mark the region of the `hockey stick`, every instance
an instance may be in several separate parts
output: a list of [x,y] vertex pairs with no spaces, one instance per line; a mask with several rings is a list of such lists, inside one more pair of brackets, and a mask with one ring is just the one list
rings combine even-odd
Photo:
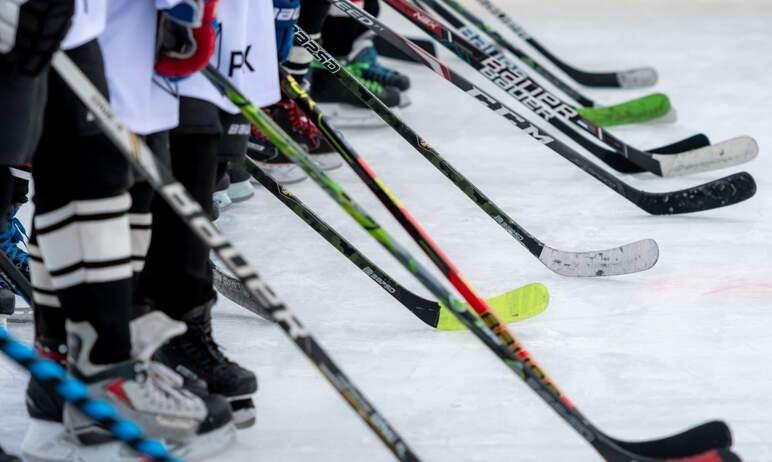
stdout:
[[48,393],[58,396],[77,408],[82,413],[101,425],[117,439],[148,459],[160,462],[181,462],[181,460],[174,458],[163,444],[157,440],[147,438],[141,428],[133,421],[122,418],[116,408],[104,400],[95,400],[89,397],[87,386],[67,373],[60,365],[53,361],[41,358],[35,350],[13,338],[5,328],[0,327],[0,348],[9,358],[28,371],[32,377],[42,385]]
[[745,172],[738,173],[698,186],[683,190],[664,193],[655,193],[639,190],[622,181],[589,160],[562,142],[554,138],[443,64],[412,45],[405,39],[388,28],[370,15],[345,0],[330,0],[333,4],[376,33],[415,57],[420,58],[425,65],[463,91],[476,99],[494,112],[502,116],[537,141],[545,145],[645,211],[655,215],[688,213],[707,210],[734,204],[745,200],[755,195],[756,185],[752,176]]
[[450,164],[426,141],[417,134],[353,76],[348,72],[301,29],[296,27],[295,32],[295,43],[303,47],[333,75],[342,84],[373,110],[401,136],[509,234],[552,271],[565,276],[584,277],[627,274],[647,270],[655,264],[659,255],[657,244],[652,240],[644,240],[607,250],[583,252],[571,252],[552,248],[539,240],[517,223],[481,191]]
[[550,52],[520,26],[513,21],[505,12],[497,7],[489,0],[476,0],[495,16],[519,37],[525,41],[551,62],[572,78],[576,82],[589,87],[634,88],[653,86],[658,82],[657,71],[649,67],[613,72],[590,72],[579,70],[565,63]]
[[184,187],[174,179],[167,167],[157,160],[151,150],[121,122],[105,99],[70,59],[64,53],[58,52],[52,61],[53,67],[95,117],[104,132],[124,154],[134,169],[140,173],[199,238],[209,246],[224,264],[241,282],[249,291],[254,301],[261,306],[314,365],[352,408],[400,461],[420,461],[407,444],[322,348],[298,319],[258,275],[247,261],[209,220],[200,205],[194,201]]
[[[595,154],[598,150],[591,147],[593,143],[573,128],[579,129],[596,140],[609,146],[619,155],[641,168],[660,176],[674,176],[707,171],[741,164],[753,159],[758,153],[758,144],[751,137],[739,137],[714,145],[683,153],[668,155],[653,154],[638,150],[579,114],[576,109],[549,92],[517,68],[508,66],[436,21],[431,16],[415,7],[405,0],[384,0],[394,9],[492,82],[541,118]],[[418,2],[427,4],[455,28],[463,27],[463,23],[435,0],[422,0]]]
[[[514,45],[481,19],[475,15],[456,0],[441,0],[467,21],[484,33],[500,47],[508,51],[524,64],[528,66],[545,79],[560,90],[570,98],[586,108],[598,108],[602,111],[611,112],[617,112],[624,109],[628,109],[639,114],[636,118],[628,114],[625,118],[629,120],[625,123],[637,123],[656,116],[660,117],[666,115],[661,111],[656,113],[640,114],[640,106],[644,103],[648,106],[652,100],[658,100],[665,112],[669,109],[670,104],[666,96],[661,94],[657,94],[608,107],[599,107],[597,103],[566,83]],[[475,36],[479,37],[473,29],[463,24],[459,27],[455,26],[459,32],[473,43],[477,42]],[[500,60],[506,62],[506,57],[500,52],[498,48],[490,44],[484,45],[481,48]],[[441,16],[445,16],[438,12]]]
[[[359,251],[332,227],[306,207],[303,202],[258,168],[254,172],[253,176],[272,194],[380,287],[398,301],[428,326],[442,330],[460,330],[465,329],[442,303],[426,299],[417,295],[401,285]],[[546,309],[549,299],[548,289],[541,283],[532,283],[496,296],[487,300],[499,317],[507,324],[522,321],[538,315]],[[245,306],[251,302],[241,285],[230,276],[216,269],[215,276],[215,286],[221,294],[238,304]]]
[[[337,202],[356,221],[377,241],[425,285],[436,296],[445,303],[464,325],[510,368],[514,373],[522,379],[554,410],[595,448],[607,460],[617,462],[648,462],[680,457],[694,457],[693,461],[732,462],[733,453],[726,448],[732,443],[728,428],[723,422],[711,422],[670,438],[642,443],[628,443],[613,439],[592,425],[535,362],[528,351],[514,338],[506,325],[502,324],[487,304],[448,259],[409,216],[405,214],[412,228],[418,231],[413,237],[440,270],[469,303],[479,317],[475,316],[396,241],[354,202],[345,193],[342,188],[317,166],[292,138],[278,128],[275,123],[245,98],[229,81],[210,65],[203,73],[210,80],[283,154],[295,162]],[[247,160],[246,165],[255,171],[253,161]]]

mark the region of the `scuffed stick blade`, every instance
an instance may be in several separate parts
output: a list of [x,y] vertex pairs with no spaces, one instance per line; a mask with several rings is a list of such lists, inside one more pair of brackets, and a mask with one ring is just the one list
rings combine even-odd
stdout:
[[653,215],[669,215],[690,213],[709,210],[735,204],[747,200],[755,195],[757,188],[754,178],[748,172],[740,172],[702,185],[677,191],[665,193],[657,193],[638,191],[635,197],[629,198],[638,206]]
[[655,265],[659,257],[659,250],[656,242],[650,238],[618,247],[600,251],[578,252],[571,252],[558,250],[545,246],[539,257],[542,263],[557,274],[574,277],[588,277],[609,276],[629,274],[647,270]]
[[666,155],[654,154],[653,158],[660,163],[663,176],[670,177],[709,171],[738,165],[749,161],[757,157],[759,149],[757,142],[753,138],[746,136],[742,136],[712,145],[682,153]]
[[267,321],[271,319],[270,314],[265,311],[255,302],[247,291],[243,288],[243,284],[236,278],[227,274],[210,260],[210,264],[213,268],[213,275],[214,287],[216,291],[228,299],[252,312]]

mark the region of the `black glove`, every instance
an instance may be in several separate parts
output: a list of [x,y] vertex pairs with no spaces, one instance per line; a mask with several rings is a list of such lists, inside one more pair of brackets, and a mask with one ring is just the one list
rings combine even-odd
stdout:
[[25,75],[34,76],[40,73],[49,63],[53,54],[59,49],[61,42],[69,29],[74,11],[74,0],[0,0],[0,68],[15,71]]

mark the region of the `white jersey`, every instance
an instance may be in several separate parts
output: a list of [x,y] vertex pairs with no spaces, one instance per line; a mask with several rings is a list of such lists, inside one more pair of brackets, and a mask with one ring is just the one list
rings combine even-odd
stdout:
[[132,131],[144,135],[173,128],[178,125],[179,115],[179,105],[176,96],[157,86],[153,79],[154,73],[156,36],[157,8],[167,8],[177,4],[181,0],[108,0],[107,25],[99,40],[104,55],[106,72],[112,105],[118,115]]
[[[210,63],[226,76],[258,107],[267,106],[279,101],[280,97],[276,43],[273,13],[273,6],[271,0],[226,0],[218,4],[218,20],[221,24],[221,30],[217,37],[216,50]],[[179,94],[209,101],[228,112],[234,114],[239,112],[238,108],[221,95],[203,75],[197,74],[180,82],[178,86]]]
[[80,46],[98,37],[105,29],[107,13],[107,0],[76,0],[74,13],[71,26],[61,45],[61,49],[68,50]]

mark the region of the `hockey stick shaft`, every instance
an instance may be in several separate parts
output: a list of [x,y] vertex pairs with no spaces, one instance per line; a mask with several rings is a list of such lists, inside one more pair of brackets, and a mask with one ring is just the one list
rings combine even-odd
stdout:
[[580,105],[587,107],[596,107],[596,103],[592,99],[582,94],[576,89],[570,86],[546,68],[541,65],[522,50],[516,47],[493,28],[471,12],[459,2],[455,0],[441,0],[468,21],[487,35],[497,44],[508,51],[524,64],[528,66]]
[[244,258],[206,216],[201,206],[195,201],[181,184],[174,179],[168,168],[157,160],[151,150],[119,120],[107,101],[68,57],[60,52],[55,55],[52,65],[89,110],[93,113],[102,129],[128,159],[133,168],[141,174],[187,225],[193,233],[212,249],[225,266],[240,280],[249,291],[255,302],[261,305],[265,310],[354,410],[384,443],[398,460],[410,462],[419,460],[402,438],[328,355],[297,318]]
[[136,451],[147,459],[160,462],[182,462],[173,457],[168,450],[160,441],[148,438],[137,424],[120,416],[117,409],[104,400],[95,400],[89,397],[87,386],[67,373],[60,365],[53,361],[41,358],[33,349],[13,338],[5,328],[0,327],[0,350],[20,366],[28,371],[32,377],[40,383],[49,393],[57,395],[78,409],[85,415],[101,425],[117,439]]
[[581,71],[567,64],[552,53],[519,25],[505,12],[488,0],[477,0],[486,10],[496,17],[514,33],[529,44],[547,59],[577,82],[584,85],[594,87],[617,87],[630,88],[656,85],[657,77],[656,71],[650,68],[644,68],[618,72],[604,72],[600,73]]

